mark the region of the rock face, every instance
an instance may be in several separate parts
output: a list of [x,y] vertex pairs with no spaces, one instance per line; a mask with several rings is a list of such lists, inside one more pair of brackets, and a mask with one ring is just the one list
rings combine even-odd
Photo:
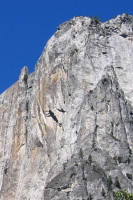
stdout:
[[23,68],[18,81],[0,96],[0,200],[7,200],[103,200],[101,199],[114,200],[113,193],[122,189],[133,193],[133,184],[132,180],[133,172],[133,67],[133,17],[124,13],[123,15],[109,21],[102,23],[97,20],[86,17],[76,17],[71,20],[60,25],[57,31],[48,42],[43,53],[36,65],[35,72],[28,75],[28,71],[27,66]]

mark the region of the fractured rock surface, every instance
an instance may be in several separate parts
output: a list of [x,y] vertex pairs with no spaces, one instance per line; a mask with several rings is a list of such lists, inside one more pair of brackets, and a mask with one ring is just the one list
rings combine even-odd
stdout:
[[133,170],[133,158],[132,154],[133,150],[133,16],[125,14],[101,24],[98,20],[85,17],[76,17],[71,20],[60,25],[57,31],[48,42],[43,52],[36,65],[35,73],[28,74],[27,66],[23,68],[18,81],[0,96],[0,200],[6,200],[96,200],[105,199],[114,200],[113,192],[123,189],[133,193],[133,184],[132,180]]

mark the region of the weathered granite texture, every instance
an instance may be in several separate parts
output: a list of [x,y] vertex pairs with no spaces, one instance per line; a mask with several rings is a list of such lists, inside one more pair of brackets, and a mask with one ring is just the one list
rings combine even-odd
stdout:
[[113,191],[117,191],[121,188],[133,193],[133,158],[132,154],[133,150],[133,16],[123,14],[123,15],[109,21],[102,23],[97,20],[86,17],[76,17],[71,20],[60,25],[57,31],[48,42],[43,53],[36,65],[35,72],[29,75],[27,67],[23,68],[18,82],[13,85],[0,96],[0,200],[7,200],[103,200],[101,199],[114,200]]

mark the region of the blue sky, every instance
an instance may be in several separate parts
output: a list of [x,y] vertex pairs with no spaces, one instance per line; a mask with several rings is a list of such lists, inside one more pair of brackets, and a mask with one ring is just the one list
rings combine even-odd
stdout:
[[98,16],[100,20],[104,22],[109,19],[113,18],[119,14],[128,13],[133,15],[133,0],[0,0],[0,94],[18,80],[21,69],[26,65],[29,69],[30,73],[34,71],[35,65],[42,52],[45,45],[48,40],[54,33],[57,29],[58,25],[64,22],[69,20],[75,16],[79,15],[86,16]]

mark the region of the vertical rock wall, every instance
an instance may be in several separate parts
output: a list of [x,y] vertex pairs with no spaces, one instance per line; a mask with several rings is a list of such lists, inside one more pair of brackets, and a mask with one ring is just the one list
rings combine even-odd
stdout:
[[133,83],[132,79],[133,75],[133,46],[132,39],[133,17],[129,15],[124,14],[103,24],[97,20],[85,17],[76,17],[69,21],[59,26],[57,31],[48,42],[43,53],[36,65],[35,72],[29,75],[27,67],[23,68],[17,83],[0,95],[0,176],[1,200],[55,200],[96,199],[114,199],[113,192],[123,189],[133,193],[132,176],[133,172],[132,168],[133,162],[132,154],[133,148],[133,94],[132,87]]

